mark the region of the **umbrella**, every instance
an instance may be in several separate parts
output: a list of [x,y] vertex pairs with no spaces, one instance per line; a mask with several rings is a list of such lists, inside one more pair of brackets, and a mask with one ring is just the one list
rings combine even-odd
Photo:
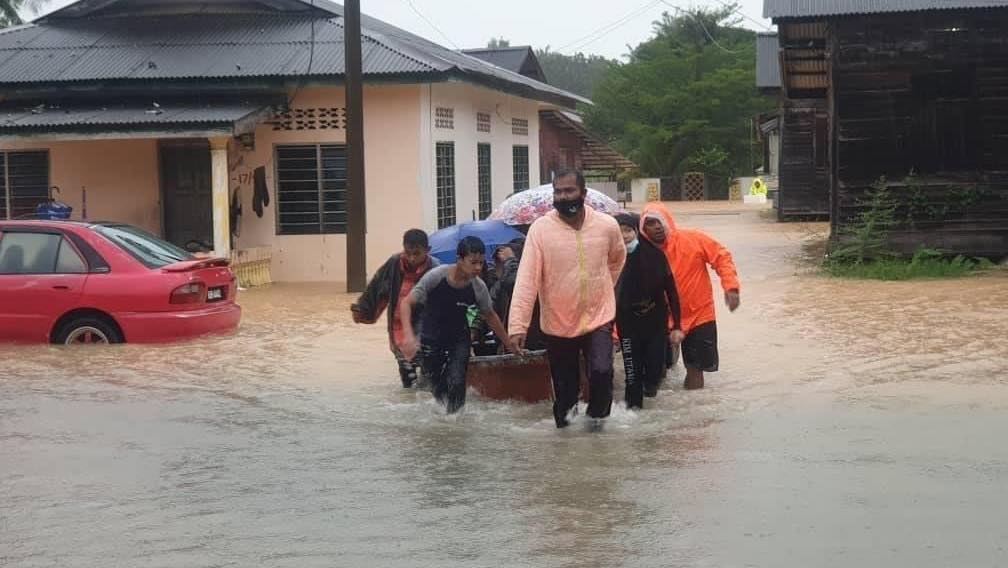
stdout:
[[[490,219],[502,220],[509,225],[528,225],[553,210],[553,188],[552,184],[548,184],[516,193],[509,197],[491,214]],[[586,203],[597,211],[609,214],[616,214],[623,211],[616,201],[596,190],[588,188],[587,192]]]
[[507,244],[514,239],[523,237],[522,233],[502,221],[490,220],[483,220],[456,225],[442,229],[432,234],[429,239],[432,255],[443,263],[454,263],[457,258],[457,245],[464,238],[470,236],[478,237],[485,243],[487,260],[492,259],[494,251],[500,246]]

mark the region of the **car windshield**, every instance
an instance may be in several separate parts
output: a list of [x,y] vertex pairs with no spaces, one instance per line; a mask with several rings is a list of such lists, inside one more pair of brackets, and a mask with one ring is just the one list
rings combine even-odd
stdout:
[[138,228],[126,225],[100,225],[95,227],[96,231],[114,243],[149,268],[159,268],[182,261],[191,260],[195,258],[192,254],[177,246],[167,242]]

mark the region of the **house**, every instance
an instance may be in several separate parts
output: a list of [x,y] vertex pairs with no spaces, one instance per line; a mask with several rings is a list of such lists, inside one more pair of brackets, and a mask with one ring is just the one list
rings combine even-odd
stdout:
[[[757,137],[762,146],[763,163],[757,172],[766,184],[780,216],[780,203],[778,174],[780,166],[781,124],[779,108],[774,111],[760,114],[755,117],[756,131]],[[776,32],[759,32],[756,41],[756,85],[761,94],[773,99],[779,106],[782,92],[782,87],[779,60],[779,40]]]
[[[587,131],[580,116],[576,112],[560,108],[544,108],[539,110],[539,159],[540,183],[544,184],[552,182],[554,172],[572,168],[589,172],[594,181],[609,180],[614,181],[621,173],[637,169],[637,165],[612,148],[601,139]],[[548,82],[534,51],[528,46],[464,50],[468,54],[538,81]]]
[[778,25],[783,86],[782,125],[781,190],[785,204],[795,183],[823,183],[828,190],[833,239],[840,239],[862,209],[864,193],[884,176],[898,204],[896,215],[900,227],[889,236],[894,247],[908,253],[923,245],[954,253],[997,257],[1008,253],[1008,104],[1008,40],[1008,0],[764,0],[764,14]]
[[[274,281],[346,281],[344,45],[342,6],[323,0],[81,0],[31,23],[0,31],[0,179],[0,218],[31,213],[53,184],[78,215],[133,223],[182,246],[193,240],[209,243],[217,253],[268,248]],[[431,42],[365,15],[362,19],[368,271],[373,272],[401,243],[401,232],[415,226],[428,231],[483,216],[516,189],[528,188],[539,176],[539,110],[572,108],[586,99]]]
[[477,58],[497,66],[536,80],[543,83],[548,83],[546,75],[531,46],[514,46],[516,47],[482,48],[461,50],[466,54]]
[[756,80],[759,91],[778,100],[778,109],[773,113],[757,117],[760,136],[764,144],[764,173],[776,176],[777,190],[774,201],[779,220],[826,218],[829,214],[829,187],[827,157],[828,114],[823,100],[814,92],[807,94],[799,88],[785,89],[780,66],[780,39],[778,33],[758,33],[757,38]]

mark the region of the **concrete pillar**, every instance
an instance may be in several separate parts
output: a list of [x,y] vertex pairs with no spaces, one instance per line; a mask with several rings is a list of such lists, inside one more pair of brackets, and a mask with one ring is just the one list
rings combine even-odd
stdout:
[[229,258],[231,250],[230,245],[231,230],[229,225],[230,213],[229,209],[230,201],[228,155],[228,138],[224,137],[210,138],[211,156],[212,210],[214,256]]

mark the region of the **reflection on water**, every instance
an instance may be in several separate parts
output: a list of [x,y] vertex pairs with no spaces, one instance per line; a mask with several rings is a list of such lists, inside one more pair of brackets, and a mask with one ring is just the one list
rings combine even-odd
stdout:
[[40,347],[0,347],[5,372],[0,394],[0,566],[150,565],[155,566],[613,566],[1004,565],[1007,458],[996,432],[1005,431],[1008,299],[1005,273],[955,281],[895,284],[829,280],[810,271],[810,244],[823,238],[823,224],[773,224],[754,212],[720,207],[688,210],[679,222],[708,229],[732,248],[744,279],[743,310],[721,316],[722,372],[710,378],[708,390],[688,394],[672,383],[650,407],[639,414],[618,404],[604,434],[554,430],[548,406],[495,403],[473,398],[462,416],[445,416],[426,392],[401,391],[382,326],[353,326],[348,313],[350,298],[322,285],[277,286],[241,294],[246,317],[239,335],[164,347],[125,346],[95,350]]

